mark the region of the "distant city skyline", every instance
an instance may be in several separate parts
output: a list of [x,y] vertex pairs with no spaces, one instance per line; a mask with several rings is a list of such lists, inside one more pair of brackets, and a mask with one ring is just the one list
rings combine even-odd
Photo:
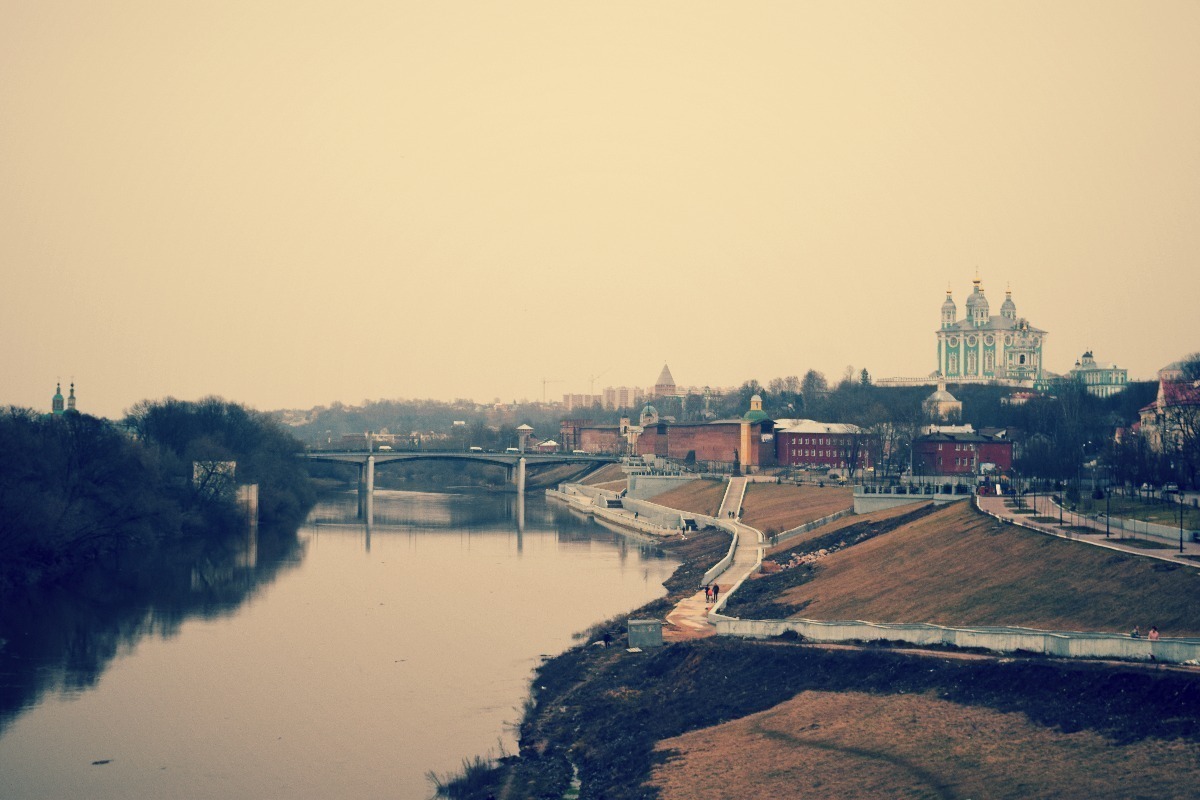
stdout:
[[651,383],[665,362],[681,385],[732,385],[819,370],[835,382],[849,365],[879,378],[927,376],[939,363],[934,338],[947,284],[961,308],[977,272],[995,306],[1009,287],[1022,317],[1048,332],[1044,367],[1065,374],[1086,350],[1142,380],[1200,346],[1200,109],[1191,78],[1200,73],[1200,4],[1063,1],[1039,6],[943,2],[806,4],[385,2],[150,5],[118,0],[37,4],[0,0],[0,259],[6,279],[0,298],[0,404],[47,409],[56,382],[77,384],[80,411],[114,417],[142,399],[218,396],[265,410],[393,398],[537,400]]

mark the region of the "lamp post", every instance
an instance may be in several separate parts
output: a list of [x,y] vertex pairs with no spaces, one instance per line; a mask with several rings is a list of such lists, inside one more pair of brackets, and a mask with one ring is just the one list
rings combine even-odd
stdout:
[[1183,501],[1183,497],[1181,492],[1177,490],[1176,495],[1180,510],[1179,525],[1179,552],[1183,554],[1184,548],[1184,513],[1185,507]]
[[1110,538],[1110,520],[1111,522],[1110,508],[1111,486],[1105,486],[1106,512],[1105,516],[1106,522],[1106,538]]

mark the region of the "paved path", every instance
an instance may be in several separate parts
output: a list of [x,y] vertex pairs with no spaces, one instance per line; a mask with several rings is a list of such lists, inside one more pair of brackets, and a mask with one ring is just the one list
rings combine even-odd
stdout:
[[[1172,543],[1163,538],[1113,529],[1111,536],[1106,537],[1104,521],[1062,510],[1063,528],[1057,522],[1049,523],[1033,522],[1030,515],[1015,514],[1005,503],[1006,497],[998,496],[984,496],[978,498],[979,508],[1006,520],[1019,521],[1023,526],[1054,536],[1136,555],[1193,566],[1200,567],[1200,561],[1180,557],[1200,558],[1200,543],[1191,542],[1185,531],[1183,553],[1179,551],[1178,542]],[[1047,495],[1026,495],[1024,499],[1028,506],[1034,507],[1038,515],[1059,519],[1060,509]],[[1141,541],[1157,542],[1172,545],[1165,549],[1139,547],[1119,539],[1131,538]],[[1098,532],[1085,534],[1065,529],[1070,526],[1086,527]]]
[[[730,481],[717,517],[734,525],[737,531],[737,543],[732,564],[712,582],[719,587],[718,608],[732,589],[756,570],[761,562],[765,543],[763,534],[756,529],[736,521],[744,496],[747,479],[743,477],[733,477]],[[693,595],[684,599],[667,615],[666,620],[670,628],[664,630],[664,638],[668,640],[680,640],[715,635],[715,627],[708,619],[708,613],[714,606],[707,602],[705,591],[701,589]]]

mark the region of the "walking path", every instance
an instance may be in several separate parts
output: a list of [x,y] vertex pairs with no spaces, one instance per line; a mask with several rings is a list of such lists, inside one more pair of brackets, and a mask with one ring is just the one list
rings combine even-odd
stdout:
[[[1178,545],[1160,537],[1145,535],[1135,535],[1119,529],[1113,529],[1110,536],[1105,535],[1106,528],[1104,521],[1061,509],[1062,527],[1056,521],[1049,523],[1032,521],[1030,514],[1016,514],[1005,502],[1009,498],[1002,496],[978,496],[977,501],[980,509],[1004,520],[1046,534],[1145,557],[1200,567],[1200,543],[1191,542],[1186,531],[1182,553]],[[1061,508],[1047,495],[1024,495],[1024,502],[1037,512],[1036,516],[1059,518]],[[1097,533],[1085,533],[1069,530],[1073,527],[1089,528]],[[1168,547],[1140,546],[1132,542],[1149,542]]]
[[[731,479],[717,517],[736,532],[736,544],[732,562],[711,584],[719,589],[716,608],[721,608],[730,593],[760,566],[765,548],[764,534],[754,528],[737,521],[744,497],[747,480],[744,476]],[[716,628],[707,617],[714,606],[706,600],[706,592],[702,589],[678,603],[665,619],[670,627],[663,632],[666,640],[681,640],[715,635]]]

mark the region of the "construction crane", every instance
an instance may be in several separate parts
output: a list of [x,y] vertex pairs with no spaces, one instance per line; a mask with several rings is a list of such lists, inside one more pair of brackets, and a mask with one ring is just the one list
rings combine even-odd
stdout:
[[604,375],[611,370],[611,366],[600,373],[589,377],[590,386],[589,395],[593,397],[595,394],[594,389],[594,385],[596,380]]

